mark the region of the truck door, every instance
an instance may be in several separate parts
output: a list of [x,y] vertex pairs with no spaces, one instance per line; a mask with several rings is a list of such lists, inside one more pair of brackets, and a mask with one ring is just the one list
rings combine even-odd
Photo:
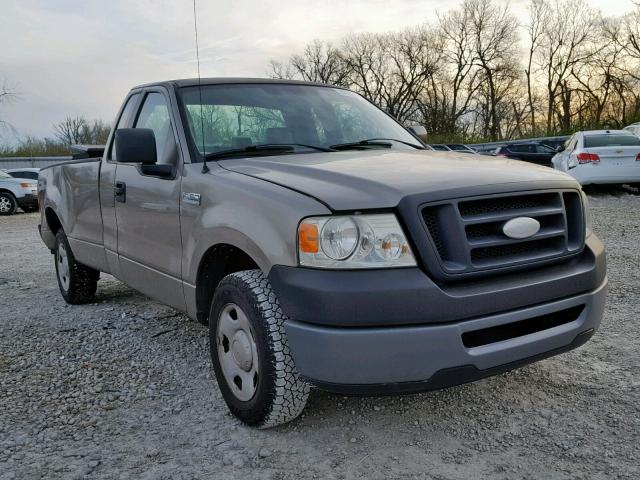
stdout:
[[115,212],[115,200],[114,196],[115,176],[117,165],[117,160],[115,150],[115,145],[114,132],[119,128],[128,128],[132,123],[134,114],[137,110],[140,100],[141,93],[132,93],[126,100],[118,118],[112,133],[110,141],[101,164],[99,184],[99,190],[101,210],[103,226],[103,240],[109,272],[113,275],[119,278],[121,277],[118,257],[117,256],[117,228]]
[[173,174],[168,177],[143,174],[139,164],[118,163],[116,171],[115,188],[115,204],[117,228],[117,247],[122,280],[135,289],[181,310],[186,309],[181,280],[181,261],[182,251],[179,209],[181,185],[181,162],[169,106],[169,99],[165,90],[157,88],[147,91],[133,123],[133,128],[151,128],[155,135],[158,163],[173,165]]

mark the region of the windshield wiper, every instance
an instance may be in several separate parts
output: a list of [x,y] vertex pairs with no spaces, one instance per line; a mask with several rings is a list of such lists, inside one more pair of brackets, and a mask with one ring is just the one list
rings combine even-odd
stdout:
[[297,146],[324,152],[330,152],[334,149],[312,145],[291,143],[289,144],[267,144],[251,145],[247,147],[223,150],[206,154],[205,157],[207,160],[211,159],[247,155],[251,156],[270,155],[281,153],[287,153],[294,152]]
[[374,147],[391,148],[392,144],[388,142],[396,142],[404,144],[412,147],[418,149],[423,149],[423,147],[412,143],[401,140],[390,138],[370,138],[372,139],[367,139],[356,142],[351,142],[340,144],[331,145],[331,149],[338,150],[357,149],[361,148]]

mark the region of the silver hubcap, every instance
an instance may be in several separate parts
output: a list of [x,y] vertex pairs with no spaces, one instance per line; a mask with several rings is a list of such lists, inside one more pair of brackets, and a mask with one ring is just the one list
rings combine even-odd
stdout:
[[218,320],[217,333],[217,349],[219,361],[227,384],[237,398],[242,401],[248,401],[254,396],[258,383],[258,362],[257,349],[253,333],[248,319],[244,312],[235,304],[227,304],[223,309]]
[[70,271],[68,261],[68,257],[65,246],[59,243],[57,250],[56,257],[57,268],[57,272],[59,280],[65,291],[68,291],[70,281],[69,276]]
[[11,209],[11,203],[8,197],[0,197],[0,212],[1,212],[5,213],[10,211]]

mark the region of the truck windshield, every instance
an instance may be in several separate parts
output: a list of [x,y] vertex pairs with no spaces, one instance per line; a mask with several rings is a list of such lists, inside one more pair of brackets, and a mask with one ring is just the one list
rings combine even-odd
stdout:
[[[386,148],[401,149],[424,148],[419,141],[393,119],[360,96],[350,91],[337,88],[319,86],[272,83],[251,84],[202,85],[200,93],[198,86],[180,88],[180,96],[193,144],[201,156],[224,157],[224,152],[262,145],[289,145],[293,147],[284,153],[313,152],[352,149]],[[259,149],[260,155],[270,154],[268,149]],[[273,149],[274,154],[283,154],[283,149]],[[386,141],[370,141],[378,138]],[[246,152],[256,151],[250,148]]]

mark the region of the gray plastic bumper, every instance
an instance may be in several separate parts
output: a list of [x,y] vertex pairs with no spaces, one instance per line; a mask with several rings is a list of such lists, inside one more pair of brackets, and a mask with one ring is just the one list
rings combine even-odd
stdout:
[[[347,393],[385,393],[428,390],[466,382],[504,371],[578,346],[587,341],[600,324],[604,308],[607,285],[606,277],[597,289],[587,293],[503,313],[462,321],[413,326],[381,327],[357,327],[345,328],[312,324],[291,320],[287,321],[286,326],[290,347],[298,370],[304,378],[324,389]],[[561,325],[524,335],[467,349],[461,337],[465,333],[513,323],[581,306],[582,310],[578,317]]]

